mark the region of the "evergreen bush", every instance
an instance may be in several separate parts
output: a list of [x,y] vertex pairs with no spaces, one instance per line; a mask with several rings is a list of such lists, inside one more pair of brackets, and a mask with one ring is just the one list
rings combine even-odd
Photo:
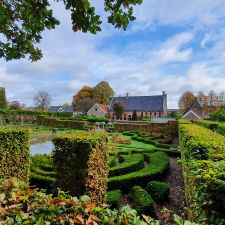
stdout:
[[115,190],[107,192],[106,197],[106,202],[109,206],[110,204],[110,208],[115,209],[113,208],[118,209],[121,207],[122,201],[122,194],[120,190]]

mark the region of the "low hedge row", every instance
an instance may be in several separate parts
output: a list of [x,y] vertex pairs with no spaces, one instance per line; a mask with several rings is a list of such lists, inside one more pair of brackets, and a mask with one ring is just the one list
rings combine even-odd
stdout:
[[224,136],[225,136],[225,123],[213,121],[205,120],[195,120],[197,121],[193,121],[193,123],[204,127],[209,129],[213,131],[215,131]]
[[156,181],[150,181],[147,185],[145,189],[146,189],[146,190],[151,196],[155,202],[161,202],[168,198],[169,194],[170,187],[169,186],[167,183]]
[[182,160],[184,172],[186,190],[186,194],[189,204],[189,217],[192,221],[196,221],[200,223],[215,224],[225,224],[225,202],[224,198],[225,194],[225,137],[218,134],[203,127],[193,124],[180,124],[180,137],[183,148],[182,149]]
[[30,153],[29,148],[29,134],[28,130],[24,129],[16,128],[0,128],[0,179],[4,178],[15,177],[19,178],[27,182],[28,182],[29,178],[29,174],[30,166],[29,157]]
[[167,170],[168,170],[170,162],[167,154],[163,152],[154,152],[156,153],[146,154],[144,155],[145,159],[150,165],[136,172],[129,173],[124,175],[112,177],[108,179],[108,185],[110,190],[118,189],[122,190],[126,190],[130,188],[135,185],[139,185],[144,187],[147,183],[148,181],[153,180],[158,180],[162,179]]
[[113,167],[109,169],[109,175],[110,177],[117,176],[129,173],[140,170],[141,169],[144,167],[144,156],[141,154],[134,154],[130,155],[121,155],[119,158],[119,160],[120,164]]
[[129,195],[130,195],[132,206],[134,208],[137,210],[138,214],[145,214],[149,215],[153,217],[157,216],[156,215],[154,207],[154,202],[152,198],[148,193],[148,192],[141,187],[139,186],[135,186],[131,188],[131,191]]
[[109,208],[115,209],[113,208],[118,209],[121,207],[122,203],[122,192],[119,190],[115,190],[107,192],[106,197],[106,203],[111,207]]
[[41,175],[31,172],[30,175],[30,179],[29,181],[31,186],[34,186],[39,188],[40,189],[44,189],[48,192],[51,193],[52,191],[55,187],[55,183],[56,179],[52,177],[45,175]]
[[41,116],[38,116],[37,119],[37,124],[42,126],[59,127],[66,127],[78,129],[84,129],[86,124],[86,122],[85,121],[81,121],[65,120],[61,120],[57,118]]

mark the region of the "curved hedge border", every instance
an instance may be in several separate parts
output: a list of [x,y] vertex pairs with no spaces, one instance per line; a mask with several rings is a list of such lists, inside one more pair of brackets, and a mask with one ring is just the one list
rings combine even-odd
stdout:
[[167,154],[162,152],[154,152],[156,153],[147,154],[143,155],[145,156],[145,161],[147,161],[150,165],[136,172],[130,173],[125,175],[117,176],[109,178],[108,183],[109,189],[111,190],[115,189],[126,190],[130,188],[135,185],[139,185],[144,187],[150,180],[156,179],[162,179],[166,171],[168,170],[170,162]]
[[119,161],[122,163],[109,169],[109,175],[110,177],[117,176],[129,173],[140,170],[141,169],[144,167],[144,156],[141,154],[134,154],[130,155],[123,155],[119,157]]
[[189,204],[189,217],[192,221],[196,221],[200,223],[205,222],[208,224],[225,224],[225,183],[225,137],[198,125],[186,124],[180,124],[180,137],[183,148],[182,149],[182,160],[185,180],[186,194]]

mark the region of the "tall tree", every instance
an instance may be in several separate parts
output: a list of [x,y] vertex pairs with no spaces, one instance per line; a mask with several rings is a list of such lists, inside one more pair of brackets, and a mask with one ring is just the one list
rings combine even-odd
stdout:
[[[60,23],[53,15],[53,11],[49,9],[51,0],[0,0],[0,33],[4,35],[4,37],[0,42],[0,58],[2,57],[7,60],[18,59],[28,56],[30,60],[35,61],[39,60],[42,56],[42,52],[37,46],[40,42],[42,38],[41,33],[46,29],[53,29]],[[94,34],[102,30],[100,26],[102,22],[99,15],[95,13],[95,9],[89,0],[63,0],[66,10],[70,10],[72,23],[72,28],[74,32],[78,31],[87,32]],[[132,5],[141,4],[143,0],[124,0],[120,1],[114,0],[102,0],[104,3],[104,10],[109,14],[108,18],[108,22],[115,26],[117,28],[122,28],[126,30],[128,23],[134,20]],[[54,0],[58,2],[59,0]]]
[[138,119],[137,115],[136,110],[134,110],[132,116],[132,121],[137,121]]
[[96,85],[93,89],[93,97],[96,101],[97,102],[103,104],[109,104],[110,101],[114,94],[114,92],[112,88],[110,87],[109,83],[105,81],[102,81]]
[[124,107],[122,102],[115,102],[113,105],[113,110],[115,114],[116,117],[120,119],[121,119],[124,112]]
[[220,106],[224,106],[225,104],[225,92],[221,92],[219,95],[219,102]]
[[195,98],[194,94],[190,91],[185,91],[187,92],[184,92],[180,98],[178,105],[182,113],[183,113],[189,110],[190,106],[192,105],[195,99]]
[[209,109],[208,104],[208,99],[206,95],[203,93],[205,92],[199,91],[196,96],[198,101],[201,105],[203,108],[204,113],[207,113]]
[[6,97],[5,88],[1,87],[0,88],[0,109],[6,109],[7,107],[7,102]]
[[211,90],[210,90],[208,94],[208,98],[209,112],[210,116],[213,112],[217,111],[218,107],[218,97],[215,91]]
[[88,86],[85,86],[81,88],[76,94],[76,95],[73,96],[73,100],[72,104],[75,112],[76,111],[78,110],[78,103],[83,99],[84,99],[88,98],[93,99],[93,88]]
[[77,111],[81,112],[85,114],[87,114],[87,113],[95,103],[96,103],[94,99],[92,98],[86,97],[88,98],[83,98],[78,101],[77,106]]
[[47,110],[50,105],[50,96],[47,92],[43,91],[39,91],[34,97],[34,105],[39,109],[43,111]]

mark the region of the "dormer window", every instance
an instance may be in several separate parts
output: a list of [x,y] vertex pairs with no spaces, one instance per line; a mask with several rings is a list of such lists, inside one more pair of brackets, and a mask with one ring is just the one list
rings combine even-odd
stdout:
[[96,106],[95,111],[98,111],[98,108]]

